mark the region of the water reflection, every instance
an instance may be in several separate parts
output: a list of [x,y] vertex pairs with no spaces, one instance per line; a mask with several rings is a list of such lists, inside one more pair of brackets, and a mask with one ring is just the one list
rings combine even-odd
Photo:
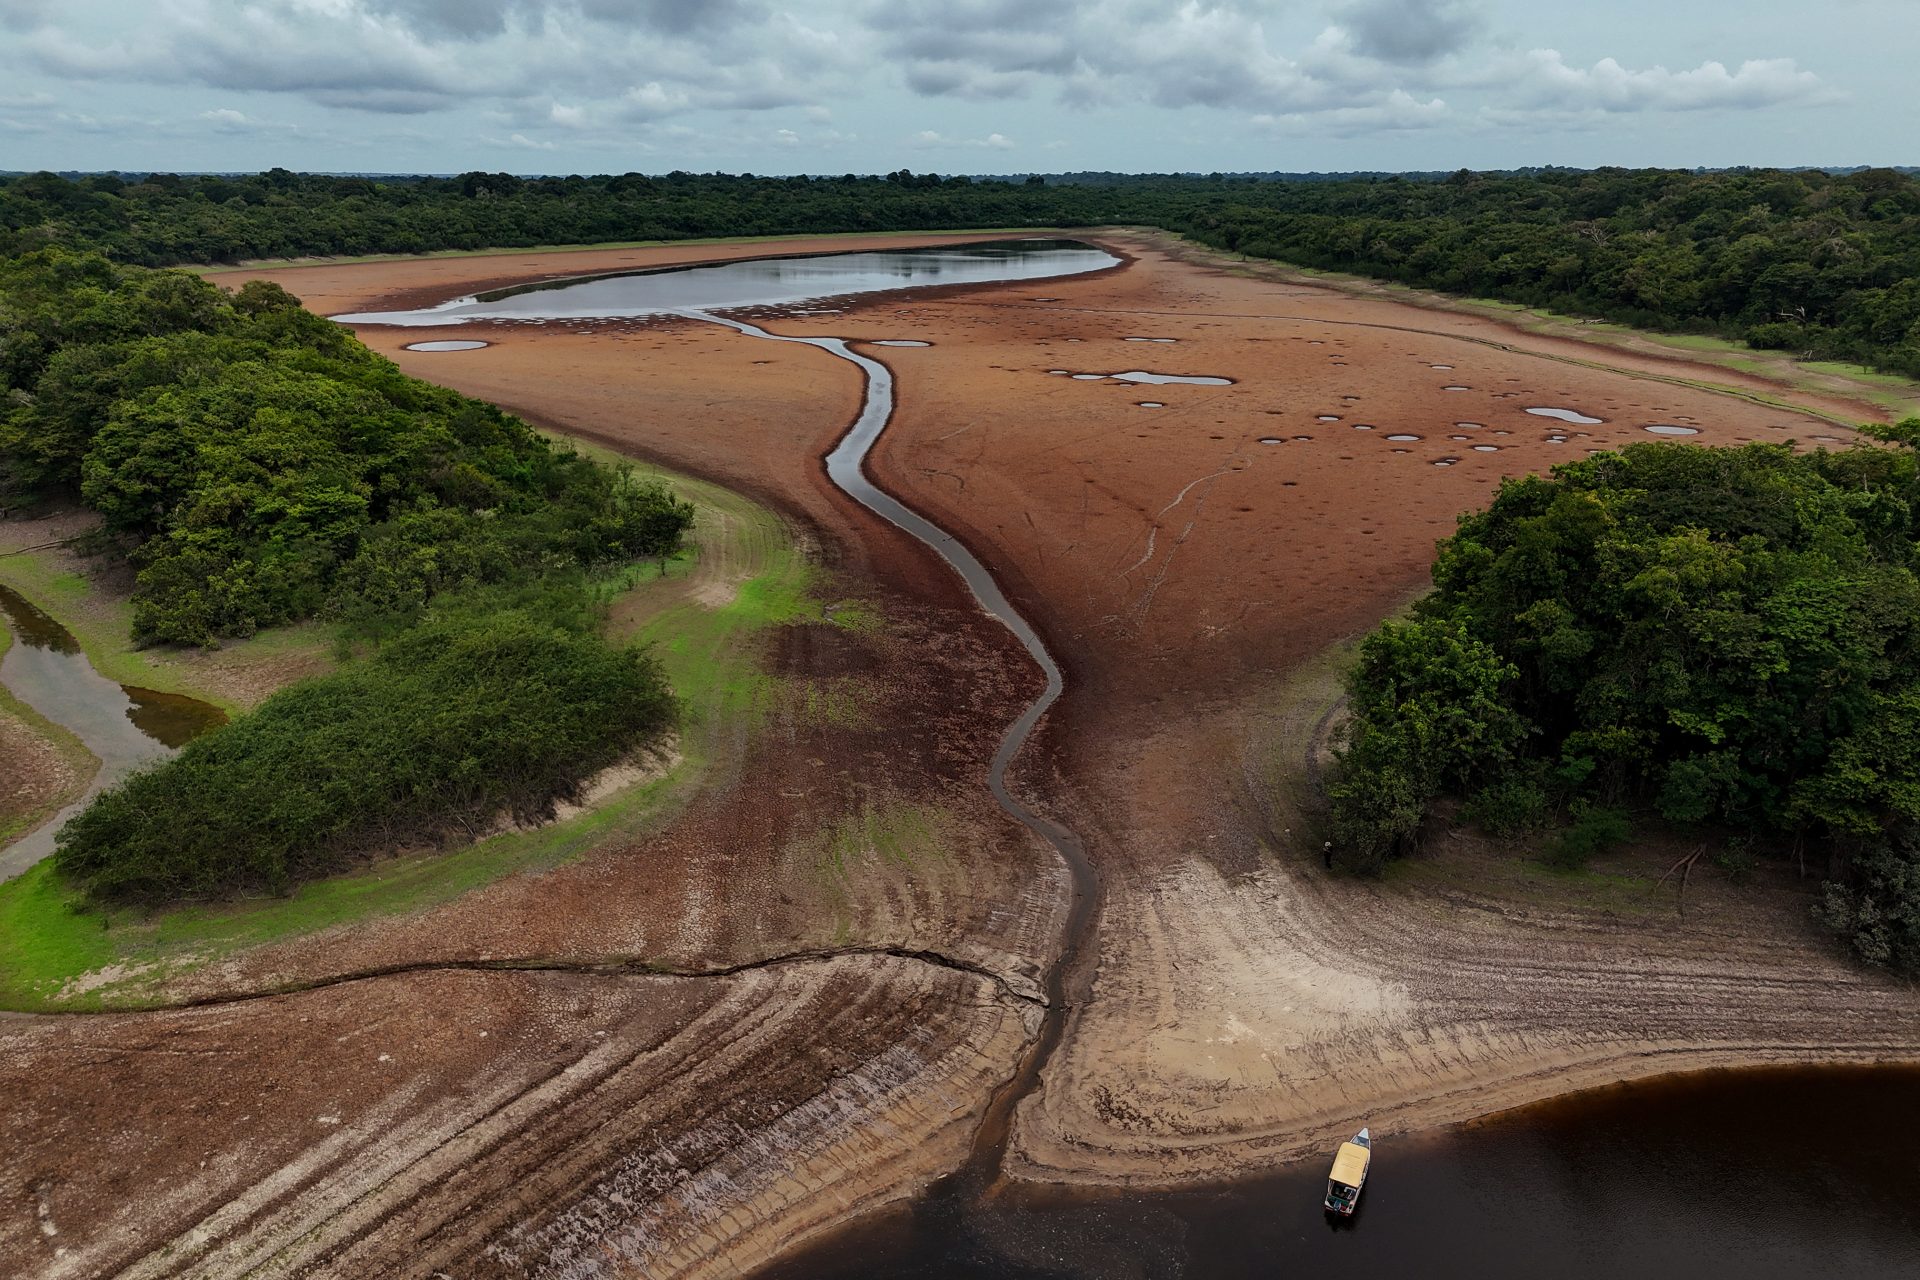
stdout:
[[997,282],[1078,274],[1118,265],[1119,258],[1075,240],[1026,239],[954,246],[775,258],[665,268],[550,282],[464,297],[425,310],[345,314],[333,318],[342,322],[410,326],[447,325],[478,319],[537,320],[640,317],[689,309],[716,310],[783,305],[892,289]]
[[225,713],[210,704],[180,695],[117,684],[96,672],[75,637],[44,611],[4,585],[0,587],[0,615],[16,640],[0,661],[0,685],[44,717],[70,731],[101,763],[89,792],[45,824],[0,852],[0,880],[17,874],[53,851],[55,831],[99,791],[119,781],[133,770],[167,756],[193,737],[226,721]]

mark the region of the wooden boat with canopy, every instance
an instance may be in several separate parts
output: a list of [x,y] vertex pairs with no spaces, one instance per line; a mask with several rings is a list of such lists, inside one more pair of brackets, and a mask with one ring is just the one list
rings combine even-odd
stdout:
[[1349,1217],[1354,1213],[1369,1171],[1371,1156],[1371,1139],[1369,1130],[1363,1127],[1352,1140],[1343,1143],[1336,1154],[1327,1186],[1324,1208],[1330,1213]]

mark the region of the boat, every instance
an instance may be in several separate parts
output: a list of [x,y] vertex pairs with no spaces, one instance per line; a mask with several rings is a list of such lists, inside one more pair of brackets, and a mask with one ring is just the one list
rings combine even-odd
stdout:
[[1352,1140],[1343,1143],[1336,1154],[1328,1182],[1324,1205],[1327,1212],[1345,1217],[1353,1216],[1368,1174],[1371,1157],[1371,1139],[1369,1129],[1363,1127]]

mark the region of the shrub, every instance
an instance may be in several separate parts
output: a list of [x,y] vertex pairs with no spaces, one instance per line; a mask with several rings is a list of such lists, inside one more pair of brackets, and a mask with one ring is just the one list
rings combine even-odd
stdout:
[[1470,797],[1462,811],[1462,816],[1493,836],[1505,838],[1528,834],[1542,828],[1548,820],[1552,804],[1548,791],[1538,771],[1534,770],[1515,777],[1503,778],[1483,786]]
[[1886,967],[1908,975],[1920,974],[1920,839],[1909,829],[1895,838],[1870,845],[1855,857],[1850,880],[1824,882],[1821,902],[1815,909],[1816,917],[1846,941],[1853,954],[1869,964]]
[[434,619],[407,632],[364,662],[288,688],[226,726],[190,743],[179,755],[108,790],[60,831],[54,865],[98,901],[152,903],[249,891],[279,892],[377,853],[483,831],[503,812],[526,820],[545,816],[584,779],[672,722],[675,707],[658,664],[638,650],[612,648],[596,636],[522,611]]
[[1576,799],[1570,807],[1571,821],[1547,848],[1547,859],[1556,866],[1570,870],[1582,869],[1595,856],[1626,841],[1631,835],[1631,825],[1625,812],[1617,808],[1595,805],[1583,799]]

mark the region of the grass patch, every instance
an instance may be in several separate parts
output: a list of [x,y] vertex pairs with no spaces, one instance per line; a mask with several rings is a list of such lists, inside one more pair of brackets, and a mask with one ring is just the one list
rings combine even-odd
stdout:
[[868,802],[823,830],[816,865],[819,871],[835,879],[848,879],[859,873],[863,867],[889,867],[909,870],[917,863],[929,860],[951,861],[945,842],[946,815],[937,809],[907,804],[876,806]]
[[[164,980],[251,946],[285,941],[331,927],[430,908],[513,873],[557,866],[609,841],[637,837],[678,813],[721,754],[734,750],[773,704],[775,689],[759,663],[767,628],[791,621],[826,621],[828,609],[808,592],[813,575],[776,514],[716,485],[657,470],[699,511],[688,551],[669,561],[664,577],[655,562],[631,565],[602,579],[612,594],[608,631],[616,638],[650,642],[684,708],[678,762],[663,775],[637,784],[594,809],[536,830],[509,832],[450,853],[387,859],[361,870],[305,884],[286,897],[187,906],[148,915],[123,910],[109,915],[75,909],[70,895],[44,865],[0,887],[0,1006],[16,1009],[138,1008],[154,1003]],[[742,579],[728,603],[703,605],[699,595],[715,565],[727,565]],[[126,969],[106,981],[76,984],[72,980],[116,964]]]
[[[132,602],[71,568],[61,552],[51,549],[0,556],[0,581],[28,599],[72,633],[95,670],[118,683],[196,698],[213,704],[230,715],[245,709],[232,699],[197,682],[192,671],[175,661],[181,650],[165,647],[137,648],[131,639]],[[269,664],[280,660],[298,664],[327,651],[331,643],[328,627],[311,621],[262,631],[246,639],[226,642],[221,648],[224,660],[234,665]]]

